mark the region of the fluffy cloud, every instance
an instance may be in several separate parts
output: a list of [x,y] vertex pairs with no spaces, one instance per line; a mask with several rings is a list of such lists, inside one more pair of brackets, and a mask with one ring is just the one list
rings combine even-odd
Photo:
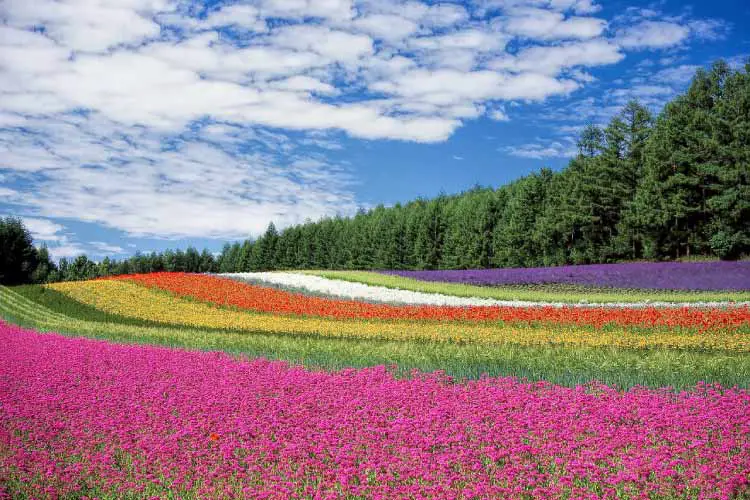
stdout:
[[678,45],[687,39],[690,34],[690,28],[686,26],[673,22],[655,21],[644,21],[640,23],[626,28],[620,31],[618,35],[618,43],[626,48],[633,49],[660,49],[672,47]]
[[[5,0],[0,6],[0,195],[36,218],[61,217],[99,223],[139,236],[235,238],[259,233],[271,219],[283,226],[311,217],[351,212],[356,208],[350,173],[325,157],[327,152],[341,148],[340,134],[371,140],[385,139],[428,143],[445,140],[467,121],[481,116],[508,121],[503,102],[537,102],[574,92],[594,79],[581,69],[620,62],[626,49],[667,47],[679,43],[682,30],[706,38],[720,29],[711,23],[677,22],[669,34],[653,19],[619,29],[614,40],[605,21],[593,16],[600,8],[590,0],[492,0],[466,5],[405,0],[262,0],[211,3],[164,0]],[[59,254],[71,253],[77,244],[59,239]],[[117,249],[94,242],[88,248],[112,253]],[[520,154],[548,154],[521,147]]]
[[[44,174],[21,204],[39,217],[55,217],[77,219],[123,230],[131,235],[174,238],[193,237],[238,238],[261,232],[271,219],[285,225],[338,212],[349,213],[355,208],[352,196],[347,192],[348,174],[344,169],[320,160],[288,154],[284,169],[275,163],[280,157],[261,142],[250,152],[246,143],[239,148],[234,147],[223,132],[209,131],[205,134],[198,130],[193,137],[155,135],[152,131],[127,129],[105,118],[74,116],[54,123],[29,120],[26,126],[44,131],[31,142],[8,145],[16,160],[26,170],[39,169],[33,158],[24,159],[34,147],[53,150],[66,143],[65,155],[58,155],[56,169],[43,168]],[[48,226],[48,234],[59,228]]]
[[160,26],[150,18],[158,12],[170,10],[167,0],[120,0],[116,1],[98,0],[83,2],[44,0],[36,0],[32,2],[25,0],[7,0],[3,2],[2,13],[15,26],[25,28],[44,26],[46,35],[60,45],[72,50],[89,51],[102,51],[118,45],[136,43],[144,39],[156,37],[160,35]]
[[63,237],[60,233],[64,230],[64,226],[47,219],[28,217],[23,217],[22,219],[24,224],[32,235],[35,240],[39,240],[47,242],[56,241],[60,241]]
[[419,24],[413,20],[396,15],[388,14],[371,14],[359,18],[354,21],[353,25],[356,29],[388,42],[397,42],[415,33],[419,30]]
[[579,67],[592,67],[617,63],[625,57],[619,46],[607,40],[597,39],[578,42],[569,42],[552,46],[536,46],[524,49],[515,56],[506,55],[491,62],[490,67],[500,70],[508,70],[516,72],[538,72],[548,75],[558,75],[563,69]]
[[521,8],[510,10],[508,18],[502,18],[501,22],[506,32],[523,37],[542,40],[563,39],[587,39],[596,37],[602,34],[606,26],[606,22],[600,19],[574,16],[566,18],[562,13],[536,8]]

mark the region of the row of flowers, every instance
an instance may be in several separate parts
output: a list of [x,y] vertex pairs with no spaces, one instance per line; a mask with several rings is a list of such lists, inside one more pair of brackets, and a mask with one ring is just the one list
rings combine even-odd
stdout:
[[750,261],[718,262],[652,262],[566,266],[535,268],[515,268],[464,270],[410,271],[382,271],[385,273],[422,280],[481,285],[564,284],[635,289],[692,290],[739,290],[747,291],[750,287]]
[[578,290],[574,292],[549,291],[543,292],[528,289],[465,285],[457,282],[420,281],[409,278],[366,271],[305,271],[301,272],[266,272],[228,273],[223,276],[247,282],[286,288],[334,297],[379,303],[392,303],[409,305],[458,306],[463,307],[478,306],[531,307],[541,305],[552,307],[596,308],[600,307],[628,309],[658,307],[662,308],[747,306],[749,295],[738,292],[706,292],[692,293],[671,291],[652,293],[641,290],[633,294],[615,290]]
[[543,383],[528,384],[502,377],[457,384],[437,373],[396,380],[384,367],[336,372],[310,371],[264,360],[242,361],[223,354],[123,345],[37,333],[0,323],[0,482],[11,496],[34,498],[129,496],[145,498],[172,497],[223,498],[592,498],[739,498],[750,494],[750,392],[704,385],[686,393],[635,389],[624,393],[594,384],[570,389]]
[[[117,278],[168,291],[178,296],[192,298],[224,306],[230,306],[245,310],[287,315],[310,316],[338,319],[426,320],[433,321],[499,321],[515,323],[543,323],[592,326],[598,328],[608,325],[649,327],[694,328],[700,331],[722,330],[726,331],[750,328],[750,307],[701,309],[694,308],[667,309],[654,307],[634,308],[587,308],[536,306],[523,307],[497,306],[468,306],[464,307],[446,306],[376,304],[359,301],[313,296],[206,275],[182,273],[154,273],[119,277]],[[336,286],[335,281],[313,276],[297,275],[307,278],[331,282],[329,286]],[[265,273],[270,277],[289,273]]]
[[691,349],[721,349],[745,352],[750,351],[750,335],[727,327],[698,333],[691,329],[681,330],[668,325],[653,330],[629,329],[615,326],[600,330],[574,325],[538,325],[521,323],[487,322],[354,319],[334,319],[322,317],[269,314],[221,307],[197,300],[193,297],[181,297],[127,280],[100,280],[96,281],[60,283],[50,286],[78,301],[103,311],[127,317],[185,326],[302,335],[318,335],[342,338],[366,338],[400,340],[425,340],[450,342],[507,343],[522,345],[539,345],[556,344],[623,347],[630,348],[663,347]]

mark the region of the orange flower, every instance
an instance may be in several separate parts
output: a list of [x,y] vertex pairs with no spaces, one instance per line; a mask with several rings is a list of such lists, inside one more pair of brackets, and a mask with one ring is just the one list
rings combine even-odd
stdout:
[[210,440],[214,441],[218,441],[219,439],[219,435],[216,433],[211,433],[209,436]]
[[279,315],[306,316],[340,319],[419,320],[436,321],[500,321],[507,322],[588,325],[598,328],[611,324],[622,326],[693,328],[703,332],[718,329],[735,330],[746,327],[750,321],[750,307],[706,310],[696,308],[662,309],[653,307],[612,309],[603,307],[595,308],[554,307],[546,306],[524,307],[481,306],[469,307],[375,304],[350,300],[310,296],[273,288],[247,284],[216,276],[182,273],[153,273],[147,274],[119,276],[114,279],[125,280],[168,291],[180,297],[190,297],[214,304]]

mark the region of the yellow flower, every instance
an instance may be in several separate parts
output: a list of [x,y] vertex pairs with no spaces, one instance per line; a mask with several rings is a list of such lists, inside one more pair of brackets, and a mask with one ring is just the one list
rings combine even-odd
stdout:
[[49,286],[76,300],[106,312],[132,318],[193,327],[267,333],[282,333],[296,335],[314,335],[343,338],[367,338],[397,340],[425,340],[447,342],[470,342],[474,343],[532,345],[558,344],[636,348],[667,347],[697,349],[722,349],[746,352],[750,350],[750,338],[747,334],[718,332],[689,334],[665,331],[638,333],[619,328],[602,331],[588,331],[575,326],[541,327],[510,325],[499,323],[436,322],[422,321],[342,320],[313,317],[285,316],[234,310],[173,296],[167,293],[125,281],[102,280],[96,281],[57,283]]

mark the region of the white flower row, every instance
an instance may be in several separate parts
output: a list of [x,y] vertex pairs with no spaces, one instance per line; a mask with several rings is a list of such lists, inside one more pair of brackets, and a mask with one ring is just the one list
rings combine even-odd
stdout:
[[[286,287],[339,298],[396,304],[446,306],[498,306],[521,307],[543,306],[562,307],[566,306],[581,307],[607,307],[624,308],[653,307],[721,307],[731,305],[725,302],[705,302],[683,303],[661,302],[611,303],[583,303],[571,304],[556,302],[541,302],[514,300],[500,300],[481,298],[463,297],[434,293],[427,293],[377,286],[298,273],[286,272],[251,272],[249,273],[226,273],[221,276],[252,283],[265,283],[272,286]],[[746,304],[733,303],[733,306]]]

